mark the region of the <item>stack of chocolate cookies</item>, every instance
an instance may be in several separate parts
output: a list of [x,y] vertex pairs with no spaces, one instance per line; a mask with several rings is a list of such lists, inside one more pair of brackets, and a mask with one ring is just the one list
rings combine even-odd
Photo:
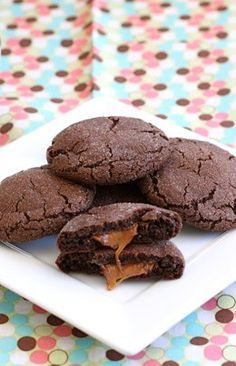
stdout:
[[23,171],[4,180],[0,185],[0,240],[21,243],[48,235],[59,233],[58,240],[60,254],[57,260],[58,267],[66,272],[74,271],[103,274],[106,278],[108,289],[112,289],[120,282],[130,277],[150,277],[170,279],[178,278],[182,275],[184,267],[184,258],[178,249],[169,240],[181,231],[182,221],[205,230],[224,231],[236,226],[236,158],[220,148],[207,142],[177,138],[169,139],[162,131],[151,124],[135,118],[114,116],[94,118],[71,125],[56,136],[47,151],[48,165]]

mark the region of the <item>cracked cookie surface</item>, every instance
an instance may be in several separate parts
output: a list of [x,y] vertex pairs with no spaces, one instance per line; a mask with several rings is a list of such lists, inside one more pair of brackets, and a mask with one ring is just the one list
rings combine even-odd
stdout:
[[65,180],[53,175],[47,167],[35,168],[20,172],[3,180],[0,185],[0,240],[19,243],[39,238],[48,235],[58,233],[63,226],[73,217],[77,215],[91,206],[95,194],[95,190]]
[[149,175],[139,181],[139,186],[148,201],[159,206],[171,209],[179,213],[184,221],[192,225],[206,230],[215,231],[224,231],[236,227],[236,157],[224,150],[208,142],[176,138],[170,140],[172,147],[172,152],[171,157],[163,168],[157,172]]
[[163,132],[151,124],[135,118],[125,117],[99,117],[87,120],[71,125],[60,133],[53,139],[52,144],[47,151],[47,159],[50,166],[56,174],[74,181],[78,181],[86,184],[109,185],[124,183],[138,179],[160,168],[168,157],[170,152],[168,139]]

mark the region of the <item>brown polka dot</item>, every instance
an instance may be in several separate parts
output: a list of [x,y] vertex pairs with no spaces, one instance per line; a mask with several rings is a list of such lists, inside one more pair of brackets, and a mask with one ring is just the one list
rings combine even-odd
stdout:
[[117,82],[122,83],[126,82],[126,78],[121,76],[117,76],[113,79]]
[[93,82],[93,84],[91,88],[92,92],[94,90],[100,90],[100,88],[97,84]]
[[212,116],[209,114],[201,114],[199,117],[199,119],[204,120],[208,120],[212,119]]
[[56,4],[51,4],[47,7],[50,9],[54,9],[58,8],[58,5]]
[[121,24],[123,26],[121,27],[126,27],[127,28],[132,26],[132,23],[128,22],[125,22]]
[[221,309],[223,310],[219,310],[215,315],[216,320],[221,323],[228,323],[232,321],[234,317],[234,313],[231,310],[227,309]]
[[0,324],[4,324],[4,323],[8,322],[9,319],[7,315],[3,314],[0,314]]
[[139,17],[141,18],[140,19],[144,21],[150,20],[150,16],[148,15],[143,15]]
[[50,100],[54,103],[57,103],[58,104],[63,102],[63,99],[59,98],[53,98]]
[[24,1],[22,0],[14,0],[13,2],[16,4],[22,3]]
[[10,24],[6,26],[8,27],[6,28],[11,29],[16,29],[18,26],[15,24]]
[[208,339],[204,337],[195,337],[191,339],[190,342],[191,344],[200,346],[203,345],[204,345],[208,343]]
[[153,86],[154,89],[160,91],[165,89],[168,87],[164,84],[160,83],[161,84],[157,84]]
[[8,132],[13,128],[13,124],[10,122],[3,124],[0,129],[0,132],[3,134]]
[[221,126],[228,128],[233,127],[234,126],[234,122],[230,120],[227,120],[223,121],[219,124],[221,124]]
[[209,27],[201,27],[200,26],[199,31],[204,32],[209,31]]
[[187,20],[191,18],[190,15],[182,15],[181,14],[180,19],[185,20]]
[[61,45],[64,47],[71,47],[73,43],[74,42],[70,39],[66,39],[61,41]]
[[217,93],[218,95],[223,96],[228,95],[230,93],[230,89],[226,88],[221,88],[223,89],[219,89]]
[[156,116],[162,119],[167,119],[167,116],[163,114],[156,114]]
[[24,76],[25,76],[25,72],[21,71],[17,71],[12,74],[14,78],[20,78]]
[[132,104],[135,106],[141,106],[145,104],[145,102],[141,99],[136,99],[132,101]]
[[32,23],[38,20],[37,19],[36,17],[27,17],[25,20],[29,23]]
[[158,52],[155,56],[158,60],[162,60],[167,58],[167,56],[168,56],[166,52]]
[[98,29],[97,32],[101,35],[106,35],[106,32],[105,32],[100,29]]
[[82,331],[81,330],[74,327],[72,330],[72,334],[76,337],[81,338],[87,337],[87,334]]
[[27,107],[23,109],[28,113],[36,113],[39,111],[35,108],[31,107]]
[[208,6],[211,4],[207,1],[203,1],[205,2],[201,2],[200,5],[200,6],[204,6],[202,7],[207,6]]
[[78,18],[75,16],[70,16],[65,19],[68,21],[74,21]]
[[198,52],[198,56],[201,57],[208,57],[210,54],[210,52],[206,50],[202,50]]
[[91,53],[88,51],[84,52],[79,56],[80,61],[81,60],[87,58],[87,56]]
[[142,69],[136,69],[135,71],[134,69],[134,74],[138,76],[140,76],[146,74],[146,71]]
[[45,56],[41,56],[37,58],[37,61],[43,63],[48,61],[49,60],[48,57]]
[[92,24],[91,20],[90,22],[89,22],[83,26],[83,29],[85,29],[89,28]]
[[219,57],[215,60],[219,63],[224,63],[228,61],[228,57],[224,56],[220,56],[222,57]]
[[43,90],[43,87],[39,85],[34,85],[36,86],[33,86],[32,85],[31,90],[35,92],[39,92]]
[[64,70],[59,70],[61,71],[57,71],[56,74],[58,77],[64,77],[68,75],[68,72]]
[[176,102],[177,105],[181,106],[185,106],[189,104],[191,102],[187,99],[181,98],[182,99],[178,99]]
[[177,70],[176,73],[180,75],[185,75],[189,73],[189,70],[186,68],[181,68]]
[[169,28],[165,27],[160,27],[162,28],[158,28],[159,33],[160,32],[164,32],[162,33],[169,31]]
[[220,6],[216,9],[219,11],[226,11],[228,8],[225,6]]
[[93,59],[97,60],[98,62],[102,62],[103,60],[98,54],[94,54],[93,57]]
[[84,91],[86,89],[87,85],[86,83],[81,83],[77,85],[74,89],[76,91]]
[[122,52],[127,52],[129,49],[128,45],[120,45],[120,47],[119,45],[117,49],[118,51],[124,53]]
[[2,57],[3,56],[6,56],[10,54],[11,54],[11,50],[7,48],[3,48],[1,52]]
[[232,361],[228,361],[224,362],[221,366],[236,366],[236,362]]
[[164,366],[179,366],[179,364],[177,362],[173,361],[166,361],[161,365]]
[[54,31],[49,29],[50,30],[47,30],[43,31],[43,34],[46,35],[50,35],[54,34]]
[[19,43],[21,47],[24,47],[22,48],[30,46],[32,42],[30,39],[26,38],[22,39],[21,39]]
[[6,97],[6,99],[11,100],[16,100],[20,98],[16,97]]
[[23,351],[28,351],[34,349],[36,345],[36,340],[32,337],[26,336],[21,338],[20,338],[17,343],[18,347],[19,348]]
[[123,359],[124,357],[125,356],[120,353],[112,349],[108,349],[110,350],[107,350],[106,355],[107,358],[112,361],[118,361]]
[[227,32],[219,32],[216,34],[217,38],[222,39],[226,38],[228,36]]
[[102,7],[101,6],[100,10],[106,13],[109,13],[111,11],[109,9]]
[[170,7],[172,5],[170,3],[166,2],[162,3],[159,5],[164,8]]
[[198,84],[198,88],[202,90],[204,90],[209,89],[211,85],[210,84],[206,82],[201,82],[203,83]]
[[50,314],[47,318],[47,323],[54,326],[58,326],[63,324],[64,322],[64,321],[56,316],[55,316],[52,314]]
[[2,79],[0,79],[0,85],[5,83],[6,82]]

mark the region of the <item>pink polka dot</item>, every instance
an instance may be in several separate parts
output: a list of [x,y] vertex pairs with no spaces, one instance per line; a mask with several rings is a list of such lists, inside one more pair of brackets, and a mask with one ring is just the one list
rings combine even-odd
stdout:
[[10,105],[11,103],[11,101],[6,99],[1,99],[0,97],[0,105]]
[[203,68],[199,66],[194,67],[192,68],[192,72],[197,73],[201,73],[203,70]]
[[224,328],[225,332],[229,334],[236,334],[236,322],[232,322],[227,324],[226,324]]
[[218,345],[222,345],[226,343],[228,340],[229,339],[225,336],[217,335],[219,336],[214,336],[210,338],[211,342]]
[[147,65],[148,67],[153,68],[154,68],[159,65],[159,62],[154,59],[150,61],[147,63]]
[[204,99],[200,98],[194,98],[193,100],[192,98],[192,103],[196,105],[200,105],[204,104]]
[[49,350],[55,347],[56,343],[56,340],[54,338],[47,336],[43,336],[39,338],[37,342],[39,348],[46,349],[44,350]]
[[225,82],[221,80],[216,80],[218,81],[215,81],[211,84],[214,86],[218,88],[219,87],[220,88],[225,86]]
[[17,55],[23,55],[25,52],[25,50],[21,48],[15,48],[13,51],[14,54]]
[[125,76],[128,76],[133,73],[132,72],[130,69],[123,69],[122,71],[121,69],[121,74]]
[[22,111],[22,107],[20,106],[12,106],[11,108],[10,106],[10,111],[13,112],[21,112]]
[[195,132],[196,132],[204,136],[208,136],[208,131],[204,128],[199,128],[201,127],[197,128],[196,127]]
[[24,119],[28,117],[27,113],[23,112],[19,112],[15,114],[14,117],[16,119],[20,120]]
[[34,70],[39,68],[38,64],[36,63],[32,63],[28,65],[27,68],[31,70]]
[[41,31],[39,30],[32,30],[31,33],[32,36],[37,37],[41,37],[43,35]]
[[160,366],[161,365],[158,361],[154,360],[147,360],[149,361],[144,362],[143,366]]
[[60,105],[62,106],[58,106],[60,107],[58,108],[60,112],[65,113],[69,111],[70,111],[71,107],[67,105]]
[[85,98],[89,96],[90,94],[90,90],[88,89],[86,90],[84,90],[84,91],[80,93],[80,98]]
[[218,360],[220,359],[222,355],[222,351],[220,347],[212,345],[208,345],[210,346],[207,346],[204,350],[205,357],[209,360],[216,361],[214,360]]
[[209,57],[210,58],[205,58],[203,62],[205,63],[203,64],[208,64],[206,65],[211,64],[215,63],[215,60],[214,59]]
[[43,364],[47,362],[48,360],[48,356],[46,352],[44,351],[34,351],[30,356],[30,360],[35,363],[38,364]]
[[37,313],[38,313],[42,314],[47,312],[47,311],[38,306],[34,304],[33,306],[33,310]]
[[75,78],[81,75],[82,74],[82,70],[80,69],[76,69],[70,72],[70,76],[75,77]]
[[2,134],[4,135],[0,135],[0,145],[4,145],[8,140],[9,136],[6,134]]
[[134,45],[130,48],[134,51],[139,51],[143,49],[143,45],[141,44],[136,44]]
[[19,83],[19,79],[17,79],[11,78],[13,79],[9,79],[7,82],[7,84],[11,85],[15,85]]
[[215,309],[216,305],[216,300],[213,296],[213,298],[209,300],[203,305],[202,306],[203,309],[206,310],[211,310]]
[[222,120],[221,119],[223,120],[228,118],[228,113],[224,112],[219,112],[215,114],[215,118]]
[[8,46],[13,47],[18,45],[18,39],[14,39],[10,38],[9,40],[8,38],[7,44]]
[[216,95],[216,91],[212,90],[206,90],[205,92],[204,90],[204,95],[208,97],[215,96]]
[[141,84],[140,88],[143,90],[148,90],[152,89],[152,85],[147,83],[142,83],[144,84]]
[[65,79],[64,80],[65,84],[72,84],[72,85],[76,83],[77,79],[77,77],[69,77]]
[[148,59],[148,60],[153,59],[153,53],[149,51],[147,51],[143,53],[143,58]]
[[54,329],[54,333],[59,336],[69,336],[71,333],[71,327],[70,327],[66,325],[63,325],[59,326]]
[[222,55],[223,54],[223,50],[221,49],[216,49],[212,51],[212,55],[213,54],[217,56]]
[[137,360],[142,359],[140,358],[144,357],[145,353],[146,352],[142,351],[134,355],[130,356],[128,356],[128,359]]
[[132,76],[129,78],[129,82],[130,81],[134,83],[138,83],[140,81],[140,77],[138,76]]
[[192,113],[197,113],[199,110],[198,106],[193,106],[195,105],[188,107],[187,106],[187,110],[186,108],[187,112]]
[[188,75],[186,79],[189,81],[193,82],[198,81],[199,77],[200,76],[196,75],[190,74],[192,75]]
[[207,124],[206,122],[207,126],[212,127],[218,127],[219,126],[219,122],[213,120],[209,120],[208,122],[207,120]]
[[158,95],[159,94],[155,91],[149,90],[151,91],[146,92],[146,97],[151,98],[156,98]]

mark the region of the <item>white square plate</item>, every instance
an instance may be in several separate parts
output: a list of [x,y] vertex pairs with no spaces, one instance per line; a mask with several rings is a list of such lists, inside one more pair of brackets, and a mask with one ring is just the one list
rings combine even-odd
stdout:
[[[236,229],[223,234],[209,233],[187,227],[173,241],[182,251],[186,260],[186,269],[184,275],[181,279],[173,281],[161,281],[157,282],[149,280],[138,281],[132,280],[123,283],[116,289],[110,292],[106,291],[104,279],[99,277],[79,274],[68,275],[59,271],[54,263],[58,253],[55,242],[57,237],[47,237],[40,240],[11,248],[0,245],[0,283],[53,313],[124,354],[135,354],[146,346],[181,319],[236,279],[235,253]],[[175,136],[199,139],[203,138],[187,130],[177,127],[173,123],[159,119],[137,109],[107,98],[101,97],[88,102],[69,113],[60,116],[53,122],[1,149],[0,154],[1,167],[0,172],[0,180],[17,171],[46,163],[45,152],[52,139],[58,132],[74,122],[95,116],[106,115],[124,115],[138,117],[150,122],[164,130],[168,136]],[[225,149],[235,153],[231,148],[225,147]]]

